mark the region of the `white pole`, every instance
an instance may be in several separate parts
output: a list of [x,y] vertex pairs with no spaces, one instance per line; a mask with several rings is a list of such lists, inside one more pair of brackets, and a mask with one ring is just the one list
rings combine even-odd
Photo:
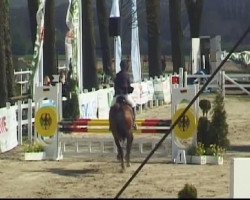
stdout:
[[179,87],[183,87],[183,68],[179,68]]
[[32,141],[32,137],[33,139],[32,134],[32,99],[28,99],[28,140]]
[[18,102],[18,144],[21,145],[22,145],[22,102],[20,99]]
[[79,30],[78,39],[78,61],[79,69],[78,71],[79,75],[78,73],[79,88],[80,94],[83,90],[83,82],[82,73],[83,75],[82,65],[83,61],[82,56],[82,4],[81,6],[82,2],[81,0],[77,1],[79,2],[79,25],[78,32]]
[[114,38],[114,63],[115,75],[117,73],[116,66],[116,62],[117,64],[116,59],[117,59],[116,52],[116,44],[117,40],[116,42],[117,39],[115,35]]

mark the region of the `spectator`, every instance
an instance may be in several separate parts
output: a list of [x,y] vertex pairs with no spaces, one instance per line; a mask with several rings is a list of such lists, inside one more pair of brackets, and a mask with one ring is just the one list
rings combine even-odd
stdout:
[[53,86],[51,85],[51,81],[49,77],[49,76],[46,75],[44,78],[44,82],[43,85],[46,86]]

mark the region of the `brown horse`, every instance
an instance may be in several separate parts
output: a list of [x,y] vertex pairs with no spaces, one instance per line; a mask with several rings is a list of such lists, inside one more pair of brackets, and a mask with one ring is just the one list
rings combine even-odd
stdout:
[[131,166],[130,165],[130,153],[132,145],[133,139],[133,114],[132,107],[128,104],[123,96],[118,96],[116,100],[116,103],[112,106],[111,106],[109,114],[109,120],[110,128],[112,132],[117,148],[118,153],[117,158],[117,159],[121,161],[122,172],[123,171],[125,171],[124,159],[124,155],[122,147],[122,143],[124,144],[125,140],[127,141],[126,152],[125,158],[127,163],[127,167]]

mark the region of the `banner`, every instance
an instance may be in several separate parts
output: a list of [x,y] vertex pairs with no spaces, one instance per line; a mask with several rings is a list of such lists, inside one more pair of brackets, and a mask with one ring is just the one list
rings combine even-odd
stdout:
[[82,91],[82,49],[81,51],[82,45],[82,38],[81,34],[82,30],[81,15],[81,0],[69,0],[69,4],[66,17],[66,23],[69,29],[66,34],[65,41],[66,64],[68,71],[71,63],[72,67],[73,73],[73,78],[74,80],[78,80],[78,86],[80,91]]
[[0,111],[0,152],[4,152],[8,151],[12,149],[18,145],[17,138],[17,127],[16,114],[16,110],[15,106],[13,106],[9,108],[1,108]]
[[95,119],[99,118],[98,117],[98,100],[97,93],[95,90],[94,92],[82,93],[78,95],[79,107],[80,114],[80,118]]
[[35,86],[42,86],[43,84],[43,51],[44,31],[44,22],[45,8],[45,4],[46,0],[39,0],[38,3],[38,10],[36,15],[37,27],[36,41],[35,41],[33,57],[31,71],[32,69],[32,71],[33,95],[35,91]]
[[164,100],[165,103],[170,103],[171,101],[171,95],[170,88],[171,82],[170,77],[164,77],[160,78],[157,78],[153,80],[154,90],[154,98],[160,100]]
[[97,91],[98,105],[98,118],[101,119],[109,119],[109,112],[112,100],[113,100],[114,93],[114,89],[112,88],[105,88],[107,89],[102,89]]
[[[152,101],[154,98],[154,88],[153,79],[151,78],[150,80],[144,81],[147,83],[148,91],[148,101]],[[170,93],[170,89],[169,91],[166,91]]]
[[131,40],[131,56],[132,68],[133,78],[134,82],[141,82],[141,69],[140,52],[139,39],[138,28],[137,9],[136,0],[132,0],[132,33]]
[[[121,44],[121,40],[120,36],[115,36],[114,39],[114,51],[115,69],[117,74],[121,69],[120,68],[121,57],[122,55]],[[119,2],[119,0],[113,0],[112,5],[110,16],[111,17],[120,17]]]

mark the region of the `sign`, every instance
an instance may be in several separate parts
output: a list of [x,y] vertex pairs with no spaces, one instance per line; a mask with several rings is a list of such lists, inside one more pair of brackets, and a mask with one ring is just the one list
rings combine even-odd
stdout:
[[177,76],[172,76],[172,84],[179,84],[179,77]]
[[38,110],[35,117],[35,126],[39,135],[49,137],[47,136],[52,136],[56,134],[57,130],[58,119],[56,109],[53,107],[49,106],[47,107],[43,107]]
[[[177,138],[182,139],[187,139],[191,138],[194,134],[196,129],[196,118],[192,111],[189,109],[185,114],[179,121],[177,125],[175,126],[174,131],[175,134]],[[173,117],[172,122],[175,122],[179,117],[181,115],[185,108],[182,108],[178,109],[176,113],[175,113]]]

